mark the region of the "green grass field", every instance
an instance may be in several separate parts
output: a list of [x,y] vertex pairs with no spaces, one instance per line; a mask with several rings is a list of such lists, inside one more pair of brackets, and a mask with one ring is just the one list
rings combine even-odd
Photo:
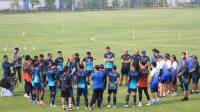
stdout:
[[[162,54],[168,52],[172,54],[176,54],[180,59],[181,51],[186,50],[190,53],[193,53],[200,57],[199,46],[200,48],[200,9],[139,9],[135,10],[127,10],[105,11],[77,12],[73,13],[69,12],[56,13],[56,12],[43,13],[13,14],[0,14],[0,53],[2,57],[4,53],[10,56],[14,47],[17,46],[21,48],[21,54],[30,54],[33,56],[40,53],[47,54],[48,52],[52,52],[55,58],[57,50],[62,50],[65,58],[76,52],[80,52],[82,58],[84,56],[86,51],[91,50],[97,59],[94,63],[103,63],[103,55],[107,45],[111,46],[116,55],[115,63],[116,63],[120,69],[120,57],[124,48],[128,48],[131,54],[133,54],[136,48],[140,50],[145,49],[148,51],[148,55],[151,55],[151,49],[156,48],[160,49]],[[200,95],[191,95],[189,102],[180,102],[181,96],[175,97],[170,96],[162,101],[161,105],[132,109],[134,108],[125,109],[123,108],[125,100],[125,88],[119,88],[119,91],[117,109],[106,109],[106,92],[105,94],[103,106],[103,111],[116,112],[124,111],[147,112],[199,112],[200,99]],[[60,99],[60,92],[58,91],[56,103],[59,107],[52,109],[47,106],[40,106],[31,104],[31,102],[24,99],[23,97],[23,86],[21,83],[16,90],[14,98],[0,98],[0,112],[61,112]],[[47,105],[49,101],[49,93],[47,93],[45,98]],[[82,106],[80,112],[85,111]],[[144,102],[146,102],[146,98],[144,96]],[[0,73],[2,74],[2,69],[0,69]],[[27,50],[23,49],[27,46]],[[6,47],[7,51],[3,51]],[[130,97],[130,101],[132,101],[132,97]],[[91,97],[91,90],[90,95]]]

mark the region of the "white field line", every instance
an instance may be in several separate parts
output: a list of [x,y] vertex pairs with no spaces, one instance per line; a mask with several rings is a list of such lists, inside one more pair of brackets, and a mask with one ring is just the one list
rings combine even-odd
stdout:
[[[113,42],[109,41],[98,40],[99,37],[103,37],[104,36],[114,34],[112,33],[108,34],[105,34],[92,36],[90,39],[91,41],[99,43],[110,44],[124,45],[124,44],[124,43]],[[182,47],[186,46],[190,46],[192,45],[190,44],[183,44],[185,45],[181,44],[155,44],[155,46],[171,47],[180,47],[184,46]],[[131,40],[132,41],[128,41],[125,43],[125,45],[142,45],[138,42],[143,42],[146,40],[139,40],[135,41]],[[151,40],[153,39],[149,40],[147,41],[149,42],[155,42],[155,40]],[[193,44],[192,46],[199,46],[199,44],[194,44],[196,45]]]

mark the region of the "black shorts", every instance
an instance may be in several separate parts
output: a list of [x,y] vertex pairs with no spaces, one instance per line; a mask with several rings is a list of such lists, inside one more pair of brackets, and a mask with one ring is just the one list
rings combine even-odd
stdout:
[[137,91],[137,89],[135,89],[127,88],[127,93],[131,94],[129,93],[134,92],[136,93]]
[[77,96],[83,96],[81,95],[85,96],[88,96],[88,89],[86,88],[77,88]]
[[193,76],[192,74],[192,84],[197,85],[198,85],[199,79],[199,75],[198,74],[194,74]]
[[125,67],[122,66],[121,70],[121,74],[124,75],[128,75],[128,74],[130,70],[130,66],[123,66]]
[[73,95],[73,90],[71,89],[65,89],[67,90],[62,91],[64,90],[61,90],[61,97],[72,97]]
[[117,89],[108,89],[108,94],[113,94],[111,93],[116,94],[117,94]]

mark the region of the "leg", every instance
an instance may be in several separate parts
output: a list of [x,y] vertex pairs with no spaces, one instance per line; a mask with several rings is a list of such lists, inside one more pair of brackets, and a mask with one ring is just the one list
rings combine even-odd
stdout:
[[17,67],[18,77],[19,82],[23,81],[21,79],[21,67]]
[[142,102],[142,88],[139,87],[138,89],[139,95],[139,102]]
[[133,105],[136,106],[136,92],[133,92]]
[[144,92],[146,96],[148,101],[150,101],[150,97],[148,92],[148,88],[146,88],[145,87]]
[[85,107],[89,108],[88,107],[88,97],[86,96],[84,96]]
[[61,102],[63,111],[65,108],[65,97],[61,97]]
[[76,102],[76,106],[79,107],[80,101],[80,96],[77,95]]
[[68,103],[69,107],[68,105],[68,110],[71,110],[72,108],[72,97],[68,97]]
[[91,100],[90,105],[91,109],[93,106],[93,104],[95,104],[97,97],[97,93],[98,93],[96,89],[95,90],[94,88],[93,93]]
[[100,108],[101,108],[101,106],[103,98],[103,89],[100,89],[98,90],[99,94],[98,92],[97,103],[97,107]]
[[108,102],[108,106],[110,106],[111,96],[111,90],[108,89],[108,95],[107,100]]
[[117,99],[116,94],[117,96],[117,93],[113,93],[113,106],[116,106]]
[[126,94],[126,105],[128,105],[129,101],[129,97],[130,93],[129,90]]

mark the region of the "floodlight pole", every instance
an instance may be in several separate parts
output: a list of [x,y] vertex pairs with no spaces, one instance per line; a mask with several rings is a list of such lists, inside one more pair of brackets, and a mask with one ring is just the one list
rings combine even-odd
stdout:
[[72,5],[71,3],[72,7],[71,5],[72,9],[72,12],[74,12],[74,0],[72,0]]

